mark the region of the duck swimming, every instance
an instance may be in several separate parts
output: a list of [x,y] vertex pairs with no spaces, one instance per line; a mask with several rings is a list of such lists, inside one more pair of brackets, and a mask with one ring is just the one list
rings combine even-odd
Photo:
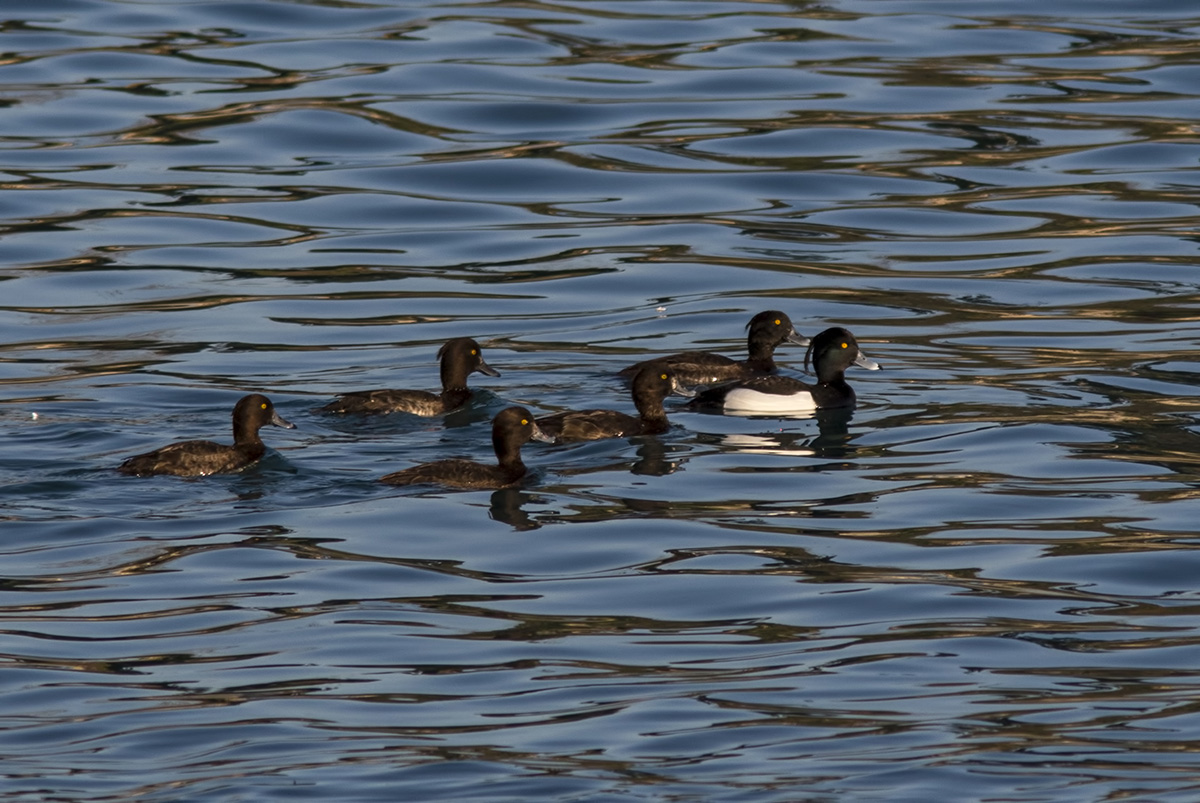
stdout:
[[692,409],[721,409],[728,413],[743,414],[768,413],[804,413],[827,408],[853,407],[856,403],[856,393],[845,380],[844,371],[853,364],[871,370],[878,370],[881,366],[862,353],[854,336],[841,326],[824,330],[813,339],[805,358],[806,367],[810,357],[817,377],[815,385],[791,377],[776,375],[761,375],[712,387],[701,392],[686,406]]
[[663,405],[664,398],[671,393],[691,396],[695,394],[683,390],[671,369],[660,365],[647,364],[637,373],[632,383],[631,394],[638,416],[605,409],[594,409],[561,412],[536,419],[538,426],[556,442],[581,441],[649,434],[660,434],[668,430],[669,425]]
[[522,407],[509,407],[497,414],[493,420],[492,437],[493,445],[498,461],[498,465],[488,465],[464,459],[449,459],[421,464],[386,475],[379,481],[393,485],[436,484],[455,488],[474,489],[495,489],[511,487],[519,484],[528,471],[521,458],[521,446],[530,440],[550,441],[549,437],[539,428],[530,412]]
[[757,313],[747,324],[747,343],[748,357],[742,361],[711,352],[691,351],[650,359],[622,369],[621,376],[634,376],[643,366],[654,365],[669,367],[680,384],[687,386],[711,384],[739,379],[761,374],[769,374],[775,372],[774,352],[776,347],[786,342],[804,346],[809,344],[809,340],[796,332],[791,321],[786,314],[775,309]]
[[468,336],[448,340],[438,351],[442,391],[438,394],[423,390],[383,389],[353,392],[341,395],[333,401],[320,408],[318,412],[370,414],[405,412],[427,417],[449,412],[463,406],[472,397],[472,391],[467,386],[467,376],[476,371],[492,377],[499,377],[500,373],[484,362],[479,344]]
[[232,411],[233,445],[225,445],[205,440],[192,440],[174,443],[151,452],[128,458],[116,469],[122,473],[139,476],[161,475],[200,476],[238,471],[260,460],[265,453],[266,448],[258,433],[262,426],[271,425],[292,429],[296,426],[282,418],[266,395],[252,394],[241,398]]

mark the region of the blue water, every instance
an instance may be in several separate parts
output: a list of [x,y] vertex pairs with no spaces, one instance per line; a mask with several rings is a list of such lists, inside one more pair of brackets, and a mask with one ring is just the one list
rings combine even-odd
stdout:
[[[766,2],[406,3],[9,0],[0,16],[0,663],[0,796],[7,800],[338,800],[987,801],[1195,800],[1200,779],[1195,695],[1200,687],[1200,391],[1197,203],[1200,199],[1200,15],[1180,2]],[[493,493],[388,488],[375,480],[424,459],[491,456],[488,420],[503,407],[632,409],[617,369],[651,355],[697,347],[741,355],[746,321],[761,309],[784,309],[806,336],[834,324],[850,328],[883,371],[850,370],[861,403],[851,417],[757,418],[674,411],[668,435],[526,449],[527,486]],[[271,454],[251,471],[201,479],[121,477],[112,470],[127,456],[185,437],[228,441],[232,404],[248,391],[266,392],[298,430],[265,429]],[[436,388],[440,344],[472,335],[502,377],[472,376],[476,401],[444,419],[329,417],[313,411],[339,392],[380,387]],[[801,374],[803,349],[781,347],[785,373]]]

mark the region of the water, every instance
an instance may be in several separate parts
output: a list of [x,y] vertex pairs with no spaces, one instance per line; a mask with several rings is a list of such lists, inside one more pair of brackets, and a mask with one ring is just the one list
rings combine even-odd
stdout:
[[[820,800],[1191,801],[1197,796],[1200,668],[1197,230],[1199,19],[1184,3],[878,2],[298,3],[9,0],[0,27],[0,344],[0,589],[0,796],[13,800]],[[379,486],[377,477],[424,459],[490,455],[486,421],[503,406],[631,408],[615,370],[644,356],[699,346],[739,354],[746,319],[769,308],[784,309],[808,336],[831,324],[848,326],[885,370],[849,373],[861,401],[852,418],[740,418],[680,412],[666,436],[526,450],[534,481],[518,491],[455,493]],[[249,390],[265,391],[300,429],[265,431],[274,452],[254,471],[200,480],[119,478],[112,470],[124,457],[180,438],[228,439],[228,410]],[[437,386],[436,348],[459,334],[477,337],[501,378],[472,377],[481,398],[443,422],[400,416],[364,422],[313,413],[339,390]],[[785,345],[778,356],[796,372],[804,355]]]

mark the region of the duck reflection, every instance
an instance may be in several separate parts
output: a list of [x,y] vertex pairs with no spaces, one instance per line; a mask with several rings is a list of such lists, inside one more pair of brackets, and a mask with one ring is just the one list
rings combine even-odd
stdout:
[[490,497],[489,516],[493,520],[507,524],[518,531],[527,531],[541,528],[541,523],[534,519],[524,506],[539,501],[533,494],[514,488],[505,488],[493,492]]
[[650,435],[630,439],[630,443],[637,445],[632,459],[626,453],[615,459],[608,459],[599,462],[593,458],[596,447],[584,446],[575,450],[580,458],[589,457],[585,466],[556,465],[554,472],[558,476],[569,477],[600,473],[625,471],[640,476],[665,476],[683,470],[689,448],[676,444],[670,444]]
[[632,474],[646,476],[663,476],[672,474],[681,469],[686,460],[677,447],[669,447],[657,438],[645,438],[638,446],[636,453],[637,458],[632,464],[629,469]]
[[776,431],[758,434],[746,433],[732,433],[723,437],[720,443],[737,451],[749,453],[815,457],[826,459],[845,459],[854,455],[856,450],[852,445],[853,436],[849,433],[849,423],[853,416],[853,410],[845,407],[825,410],[819,410],[812,416],[818,424],[818,433],[815,437],[805,432]]

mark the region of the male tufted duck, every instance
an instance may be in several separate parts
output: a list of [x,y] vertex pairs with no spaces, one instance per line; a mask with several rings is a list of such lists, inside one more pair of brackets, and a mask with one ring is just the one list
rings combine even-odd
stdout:
[[497,489],[516,486],[526,474],[526,467],[522,461],[520,451],[522,445],[532,439],[542,441],[552,440],[537,426],[531,413],[523,407],[509,407],[497,414],[493,421],[492,438],[494,449],[498,459],[498,465],[487,465],[464,459],[450,459],[421,464],[385,476],[379,481],[394,485],[434,484],[467,489]]
[[880,366],[862,353],[854,336],[845,328],[833,327],[822,332],[813,339],[805,358],[806,367],[811,357],[818,383],[812,385],[791,377],[776,375],[762,375],[713,387],[701,392],[687,406],[693,409],[721,408],[726,412],[738,414],[773,413],[804,413],[826,408],[853,407],[856,401],[855,392],[845,380],[844,372],[852,364],[871,370],[878,370]]
[[613,410],[597,409],[561,412],[536,419],[541,430],[557,442],[581,441],[649,434],[659,434],[667,431],[669,425],[663,405],[664,398],[671,393],[690,396],[695,393],[682,390],[671,368],[651,364],[643,367],[634,378],[631,389],[632,398],[639,415],[633,416]]
[[621,376],[633,376],[645,365],[665,366],[671,368],[680,384],[687,386],[710,384],[775,372],[774,352],[777,346],[787,342],[803,346],[809,344],[809,340],[796,332],[789,317],[781,311],[769,310],[756,314],[747,325],[747,345],[749,356],[744,360],[736,360],[713,352],[691,351],[650,359],[622,369]]
[[261,394],[250,394],[239,400],[232,413],[234,443],[229,446],[205,440],[193,440],[174,443],[151,452],[131,457],[124,461],[117,470],[126,474],[141,476],[164,474],[180,476],[200,476],[237,471],[258,461],[264,455],[266,448],[259,435],[260,428],[268,424],[290,429],[296,426],[280,417],[269,399]]
[[467,376],[475,371],[497,378],[501,374],[484,361],[478,343],[470,338],[462,337],[449,340],[438,351],[442,389],[440,395],[422,390],[401,390],[385,389],[353,392],[341,395],[333,401],[320,408],[320,412],[365,414],[405,412],[428,417],[451,411],[463,406],[473,394],[467,386]]

